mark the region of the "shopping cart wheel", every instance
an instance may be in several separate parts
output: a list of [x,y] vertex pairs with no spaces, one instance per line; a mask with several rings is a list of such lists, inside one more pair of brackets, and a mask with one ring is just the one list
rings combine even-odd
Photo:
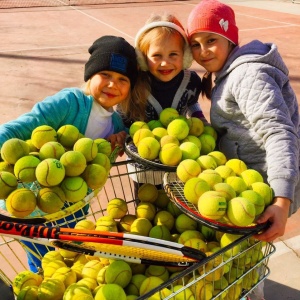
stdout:
[[1,299],[12,300],[16,299],[14,297],[14,296],[13,292],[11,287],[10,287],[2,281],[1,277],[0,279],[0,291]]

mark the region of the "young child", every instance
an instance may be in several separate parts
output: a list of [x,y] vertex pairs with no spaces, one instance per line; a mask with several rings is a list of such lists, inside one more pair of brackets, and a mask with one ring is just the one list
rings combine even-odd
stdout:
[[[113,148],[117,145],[123,145],[125,141],[126,133],[122,120],[119,115],[114,111],[113,107],[118,104],[125,112],[131,100],[131,94],[137,78],[137,63],[135,49],[124,38],[113,36],[103,36],[95,41],[89,49],[90,56],[85,65],[84,78],[85,84],[82,89],[78,88],[66,88],[36,104],[31,111],[22,115],[16,119],[0,126],[0,148],[5,141],[11,138],[19,138],[23,140],[30,139],[31,133],[37,126],[44,125],[49,125],[58,130],[62,125],[71,124],[77,127],[81,133],[88,137],[93,139],[100,138],[105,138],[111,142]],[[31,270],[36,271],[36,265],[39,266],[39,262],[33,255],[29,254],[29,263]],[[38,245],[39,252],[43,253],[47,250],[40,245]],[[76,216],[78,220],[85,217],[82,213]],[[68,226],[75,226],[74,222]],[[36,247],[31,247],[34,252]],[[30,248],[30,243],[26,243]],[[88,205],[85,210],[88,211]]]
[[[188,70],[192,63],[192,57],[186,35],[183,27],[176,17],[170,14],[165,14],[161,15],[152,15],[138,32],[135,38],[135,44],[138,61],[141,70],[139,78],[144,86],[143,93],[140,97],[140,101],[135,115],[128,115],[124,117],[124,123],[129,128],[133,121],[142,120],[146,122],[159,119],[159,115],[162,110],[169,107],[176,109],[183,116],[200,118],[203,122],[207,123],[198,102],[201,89],[201,80],[195,71]],[[156,178],[153,183],[157,185],[161,182],[161,174],[157,171]],[[139,183],[144,181],[140,178]]]
[[[204,93],[211,101],[210,122],[219,134],[219,149],[229,158],[238,158],[244,161],[248,167],[258,170],[273,189],[274,193],[273,204],[269,206],[257,221],[259,223],[269,221],[271,225],[267,230],[255,237],[261,240],[270,242],[283,235],[288,217],[297,210],[300,204],[299,167],[299,135],[300,137],[298,103],[289,81],[287,68],[278,52],[276,45],[255,40],[243,46],[238,46],[238,29],[236,25],[234,11],[228,6],[215,0],[203,0],[193,9],[188,18],[187,30],[193,56],[197,63],[204,67],[208,73],[206,89]],[[215,78],[213,90],[211,79],[213,74]]]

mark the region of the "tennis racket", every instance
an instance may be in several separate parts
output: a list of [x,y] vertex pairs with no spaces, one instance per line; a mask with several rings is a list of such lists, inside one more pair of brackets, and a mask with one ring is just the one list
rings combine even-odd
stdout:
[[131,234],[115,232],[105,232],[94,230],[88,230],[54,227],[50,227],[42,225],[33,225],[16,223],[12,222],[0,221],[0,234],[23,240],[26,238],[31,238],[30,241],[40,243],[49,243],[55,246],[77,252],[82,252],[91,255],[99,255],[104,252],[108,252],[115,255],[123,255],[127,257],[133,257],[141,259],[141,263],[147,261],[164,263],[169,263],[169,265],[188,266],[193,263],[200,261],[207,256],[202,252],[196,249],[173,242],[142,236]]
[[246,234],[251,233],[255,234],[260,232],[266,229],[269,225],[269,223],[260,224],[256,224],[244,227],[223,223],[219,221],[210,219],[205,217],[201,215],[197,207],[192,203],[185,199],[184,192],[184,183],[177,179],[177,176],[173,173],[165,173],[164,175],[163,182],[164,188],[167,194],[170,199],[182,212],[186,214],[193,219],[202,224],[213,229],[223,232],[235,234]]

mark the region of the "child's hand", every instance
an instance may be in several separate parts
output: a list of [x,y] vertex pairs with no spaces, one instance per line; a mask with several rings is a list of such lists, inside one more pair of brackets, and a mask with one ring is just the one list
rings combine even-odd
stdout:
[[267,230],[260,234],[253,236],[257,239],[264,241],[269,242],[273,241],[284,234],[287,221],[288,217],[289,209],[291,201],[288,198],[276,197],[273,204],[267,207],[267,208],[257,221],[257,223],[264,223],[269,221],[271,225]]
[[125,131],[118,132],[120,133],[110,135],[107,139],[111,144],[112,148],[112,152],[117,146],[121,148],[121,150],[119,152],[119,156],[122,156],[124,153],[124,148],[125,140],[127,135]]

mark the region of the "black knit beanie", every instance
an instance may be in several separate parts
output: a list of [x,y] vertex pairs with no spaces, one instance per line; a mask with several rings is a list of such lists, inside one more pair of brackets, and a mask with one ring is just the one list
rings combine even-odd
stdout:
[[101,71],[113,71],[124,75],[129,78],[131,84],[131,88],[133,88],[136,81],[137,75],[137,62],[134,47],[129,44],[125,39],[121,37],[111,36],[103,36],[95,41],[92,46],[88,50],[91,55],[85,66],[84,80],[87,81],[95,74]]

